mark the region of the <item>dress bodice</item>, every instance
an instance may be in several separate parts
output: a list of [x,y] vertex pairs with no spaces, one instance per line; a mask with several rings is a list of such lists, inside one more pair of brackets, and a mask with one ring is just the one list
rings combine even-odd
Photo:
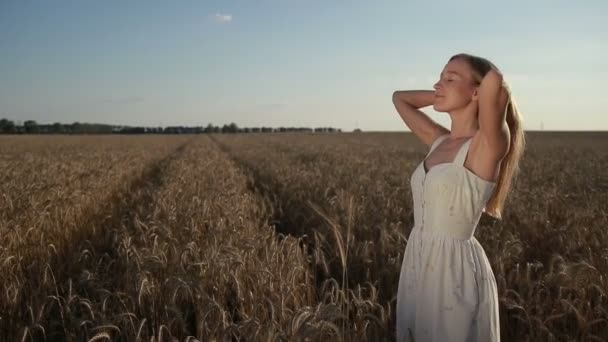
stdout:
[[[484,180],[463,165],[466,158],[472,138],[469,138],[459,149],[453,162],[434,165],[426,172],[423,160],[414,171],[410,179],[412,191],[414,210],[414,218],[415,226],[425,232],[441,234],[445,234],[458,239],[470,239],[473,235],[487,202],[493,193],[497,183]],[[442,135],[434,141],[425,159],[429,156],[434,149],[450,135]]]

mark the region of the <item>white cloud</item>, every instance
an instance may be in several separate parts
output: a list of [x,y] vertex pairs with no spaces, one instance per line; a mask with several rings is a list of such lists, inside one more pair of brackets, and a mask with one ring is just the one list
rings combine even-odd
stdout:
[[223,23],[232,21],[232,15],[230,14],[224,14],[216,13],[214,16],[214,20],[219,23]]

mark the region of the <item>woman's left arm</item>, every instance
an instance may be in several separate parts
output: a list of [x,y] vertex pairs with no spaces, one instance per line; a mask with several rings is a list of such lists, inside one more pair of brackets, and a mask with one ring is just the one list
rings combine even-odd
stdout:
[[510,133],[506,120],[506,108],[509,98],[508,90],[503,85],[503,76],[497,71],[492,69],[483,78],[479,88],[478,98],[479,110],[479,127],[481,134],[486,142],[492,149],[502,156],[508,149]]

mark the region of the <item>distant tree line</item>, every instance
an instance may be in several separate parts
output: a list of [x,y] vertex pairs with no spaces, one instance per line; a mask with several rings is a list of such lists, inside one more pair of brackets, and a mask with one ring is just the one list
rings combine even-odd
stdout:
[[16,124],[12,121],[4,118],[0,120],[0,134],[192,134],[215,133],[267,133],[290,132],[309,132],[313,133],[320,132],[328,133],[341,132],[341,129],[329,127],[318,127],[314,128],[302,127],[248,127],[240,128],[235,123],[225,124],[222,127],[209,124],[205,127],[201,126],[179,126],[157,127],[129,126],[122,126],[114,125],[76,122],[69,124],[58,123],[48,124],[39,124],[33,120],[24,121],[22,125]]

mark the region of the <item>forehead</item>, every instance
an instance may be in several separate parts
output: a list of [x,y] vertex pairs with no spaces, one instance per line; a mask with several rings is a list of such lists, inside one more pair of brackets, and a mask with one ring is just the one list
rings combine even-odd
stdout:
[[442,74],[457,74],[464,77],[470,76],[471,72],[471,69],[468,63],[462,59],[458,58],[448,62],[445,66],[442,72]]

